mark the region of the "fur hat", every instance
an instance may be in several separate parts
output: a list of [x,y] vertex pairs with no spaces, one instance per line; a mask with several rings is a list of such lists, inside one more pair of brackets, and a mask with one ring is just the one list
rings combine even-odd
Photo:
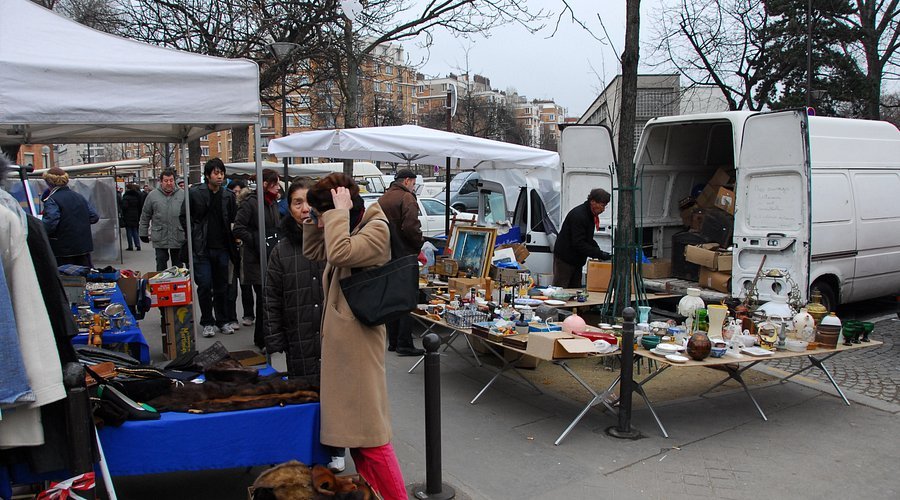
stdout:
[[49,185],[56,187],[61,186],[65,186],[69,181],[69,176],[65,171],[58,167],[53,167],[43,174],[42,177]]

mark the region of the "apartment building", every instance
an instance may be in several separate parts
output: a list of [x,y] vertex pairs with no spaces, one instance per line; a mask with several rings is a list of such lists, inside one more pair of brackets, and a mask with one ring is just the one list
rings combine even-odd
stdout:
[[[710,88],[681,88],[679,74],[661,74],[657,75],[638,75],[636,105],[636,118],[633,132],[636,144],[645,125],[652,118],[663,116],[724,111],[728,109],[727,103],[719,90]],[[612,128],[614,144],[618,141],[619,133],[622,81],[621,75],[617,75],[581,116],[577,122],[581,124],[602,124]]]

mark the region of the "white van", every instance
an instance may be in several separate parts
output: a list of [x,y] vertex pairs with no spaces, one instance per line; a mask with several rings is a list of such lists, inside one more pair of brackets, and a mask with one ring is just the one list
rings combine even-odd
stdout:
[[[735,171],[735,193],[731,295],[743,297],[765,256],[764,272],[778,270],[797,284],[803,302],[812,288],[821,291],[827,307],[900,292],[900,205],[895,198],[900,189],[900,131],[887,122],[806,116],[801,110],[770,113],[734,112],[657,118],[647,122],[636,149],[635,160],[639,192],[636,209],[647,256],[671,258],[673,235],[684,230],[678,202],[691,194],[693,186],[707,182],[720,166]],[[573,126],[563,129],[560,144],[561,169],[562,217],[594,187],[614,188],[615,175],[603,162],[614,163],[609,130],[601,126]],[[760,301],[789,293],[785,278],[763,277],[757,285]],[[608,210],[601,219],[604,231],[596,233],[602,247],[608,249],[616,214]]]

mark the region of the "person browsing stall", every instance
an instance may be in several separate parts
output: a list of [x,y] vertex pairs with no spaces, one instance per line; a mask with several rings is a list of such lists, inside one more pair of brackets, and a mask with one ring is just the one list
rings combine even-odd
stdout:
[[184,203],[185,192],[175,186],[175,172],[171,169],[164,169],[160,174],[158,187],[147,195],[140,218],[139,233],[140,239],[145,243],[152,243],[155,253],[156,271],[166,270],[170,261],[172,266],[183,267],[180,251],[185,242],[185,234],[179,220],[181,208]]
[[99,215],[85,197],[69,188],[69,175],[59,167],[53,167],[42,175],[49,189],[42,195],[43,210],[42,221],[48,235],[51,247],[59,265],[70,264],[92,267],[90,254],[93,250],[91,226],[99,221]]
[[596,188],[591,190],[585,202],[573,208],[566,216],[560,231],[554,248],[553,267],[553,285],[565,288],[582,288],[582,271],[588,258],[610,260],[610,254],[600,249],[598,244],[594,239],[594,232],[599,229],[599,217],[605,210],[611,198],[608,192],[600,188]]
[[391,257],[390,234],[386,216],[378,203],[365,208],[356,183],[351,176],[333,172],[321,180],[307,194],[311,207],[310,219],[303,223],[303,254],[312,261],[324,261],[323,286],[325,301],[321,332],[320,438],[323,445],[349,448],[357,471],[387,500],[407,499],[401,470],[391,443],[391,423],[385,371],[385,348],[386,334],[384,325],[366,326],[353,315],[340,285],[340,279],[351,276],[353,269],[365,269],[385,265]]

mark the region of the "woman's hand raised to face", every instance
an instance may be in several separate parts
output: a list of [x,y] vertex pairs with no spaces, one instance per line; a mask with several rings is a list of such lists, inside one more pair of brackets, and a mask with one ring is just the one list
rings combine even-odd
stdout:
[[346,187],[340,186],[331,190],[333,198],[334,207],[337,209],[351,209],[353,205],[350,192]]

